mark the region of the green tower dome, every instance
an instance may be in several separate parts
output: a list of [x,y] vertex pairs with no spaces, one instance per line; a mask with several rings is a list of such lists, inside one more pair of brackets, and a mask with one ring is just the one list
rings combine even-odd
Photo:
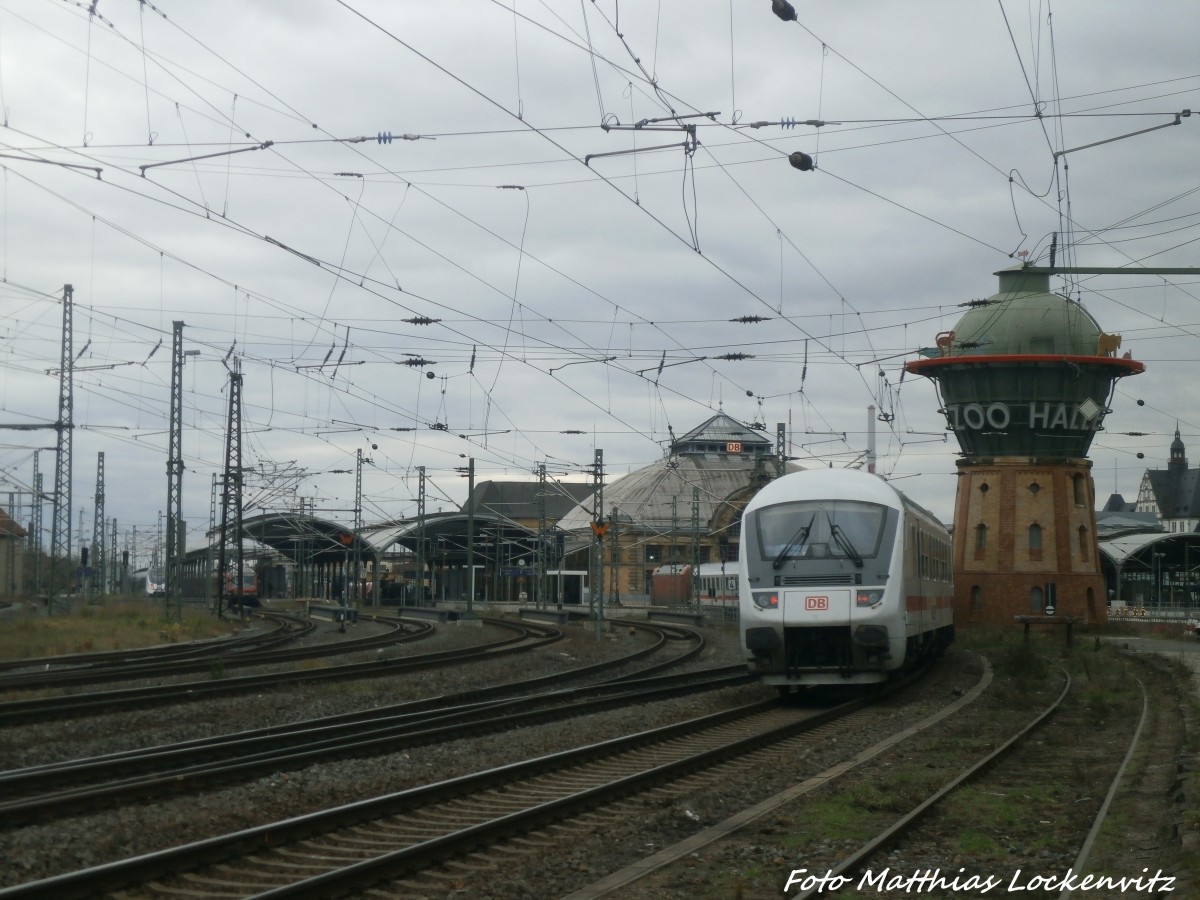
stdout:
[[1095,433],[1100,430],[1115,380],[1144,370],[1144,366],[1127,355],[1117,358],[1120,336],[1105,333],[1083,306],[1049,290],[1049,270],[1019,268],[998,272],[1000,292],[985,300],[973,302],[952,331],[939,334],[934,348],[921,353],[928,358],[907,363],[907,371],[931,378],[938,385],[949,430],[953,431],[965,456],[981,457],[1085,458]]
[[1079,304],[1049,291],[1049,275],[1012,270],[1000,273],[1000,292],[976,304],[958,321],[953,332],[957,352],[962,355],[1054,355],[1091,356],[1096,354],[1102,332],[1094,318]]

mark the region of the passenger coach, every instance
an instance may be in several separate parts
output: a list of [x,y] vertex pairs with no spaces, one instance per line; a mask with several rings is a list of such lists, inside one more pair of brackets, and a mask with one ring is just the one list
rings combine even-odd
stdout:
[[750,670],[785,693],[793,687],[827,684],[864,684],[880,682],[923,657],[941,652],[953,639],[951,539],[943,524],[878,476],[853,470],[808,470],[783,476],[765,486],[748,504],[742,518],[739,597],[741,640]]

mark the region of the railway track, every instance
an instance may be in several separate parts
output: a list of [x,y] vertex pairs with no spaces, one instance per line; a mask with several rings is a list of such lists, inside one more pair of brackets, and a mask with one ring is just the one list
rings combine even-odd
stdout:
[[[0,828],[9,828],[57,815],[243,780],[261,773],[299,768],[325,759],[377,755],[409,746],[535,724],[614,706],[741,683],[749,679],[741,665],[661,677],[655,674],[695,658],[705,647],[704,637],[691,629],[670,625],[624,622],[620,624],[652,634],[654,641],[634,652],[569,671],[338,715],[75,760],[65,760],[0,772]],[[633,671],[589,686],[563,688],[564,681],[584,682],[646,659],[655,659]],[[558,630],[539,625],[531,632],[540,638],[558,634]],[[672,645],[682,645],[680,651],[661,658]],[[465,651],[473,659],[475,648]]]
[[86,655],[70,657],[66,663],[52,665],[48,662],[40,671],[21,670],[0,677],[0,692],[65,688],[123,681],[176,677],[192,673],[211,671],[215,665],[227,669],[284,663],[381,648],[422,638],[432,634],[434,628],[428,623],[378,615],[365,619],[384,629],[379,633],[371,633],[352,639],[303,647],[285,646],[312,632],[316,624],[302,617],[273,612],[261,614],[262,618],[276,623],[278,627],[257,640],[232,643],[217,641],[194,642],[186,647],[150,647],[130,660],[122,660],[120,654],[104,654],[106,658],[93,663],[85,660]]
[[[0,726],[11,724],[81,716],[251,692],[292,684],[386,676],[536,649],[561,640],[563,632],[552,626],[486,618],[485,623],[509,631],[509,636],[464,650],[449,650],[409,656],[273,673],[172,683],[95,692],[85,692],[0,703]],[[316,656],[361,651],[372,647],[358,642],[350,649],[343,641],[325,647],[322,651],[295,656],[277,655],[268,660],[257,660],[257,665],[306,659]],[[406,622],[406,631],[392,633],[390,642],[376,648],[409,642],[432,634],[435,626],[427,622]],[[209,663],[199,668],[209,672]]]
[[[827,710],[813,710],[767,701],[609,741],[464,776],[341,807],[0,891],[0,897],[81,897],[102,893],[116,897],[191,896],[326,897],[347,895],[373,885],[411,877],[445,859],[472,852],[591,809],[735,758],[741,766],[749,755],[803,733],[820,741],[820,727],[860,712],[872,700],[861,698]],[[394,896],[411,896],[410,888],[398,884]]]
[[[824,887],[815,885],[789,895],[801,900],[833,894],[850,896],[863,888],[876,890],[897,878],[928,879],[920,883],[928,889],[1019,892],[1068,897],[1077,890],[1084,895],[1098,889],[1111,890],[1114,885],[1095,882],[1099,876],[1088,873],[1088,862],[1095,839],[1103,827],[1127,765],[1137,749],[1149,711],[1149,699],[1143,681],[1135,679],[1141,695],[1141,714],[1104,797],[1082,797],[1075,801],[1087,805],[1076,817],[1082,824],[1080,834],[1087,833],[1070,866],[1048,875],[1044,864],[1034,871],[1017,865],[1004,872],[953,871],[894,871],[883,853],[903,844],[931,844],[943,838],[929,823],[941,806],[968,788],[978,795],[1006,796],[1022,779],[1019,773],[1034,765],[1049,770],[1050,779],[1069,785],[1079,759],[1055,758],[1045,750],[1063,739],[1072,743],[1081,730],[1080,709],[1063,709],[1075,683],[1064,668],[1064,686],[1054,701],[997,748],[974,760],[955,777],[822,874]],[[1024,793],[1022,803],[1034,806],[1047,823],[1063,814],[1059,799],[1039,792]],[[1117,880],[1141,874],[1136,866],[1130,873],[1109,876]],[[1122,896],[1129,890],[1153,890],[1143,885],[1117,889]],[[1046,735],[1057,728],[1059,736]]]
[[176,744],[0,772],[0,829],[13,828],[55,817],[165,795],[202,790],[271,773],[294,770],[326,760],[398,753],[408,748],[568,719],[611,708],[739,685],[753,680],[742,665],[678,674],[633,679],[627,676],[600,684],[486,700],[445,697],[434,707],[426,700],[374,710],[360,715],[342,716]]
[[[641,899],[684,896],[690,885],[708,885],[703,896],[928,896],[970,896],[1016,892],[1025,897],[1131,896],[1159,874],[1157,889],[1192,868],[1171,837],[1171,817],[1149,792],[1160,789],[1163,799],[1180,788],[1172,780],[1181,729],[1172,681],[1160,672],[1149,691],[1132,672],[1104,676],[1130,688],[1118,719],[1105,701],[1085,662],[1075,679],[1065,678],[1023,715],[1000,716],[1013,727],[1007,734],[998,728],[996,694],[1003,686],[985,693],[991,700],[970,705],[986,686],[986,680],[949,707],[694,834],[572,892],[556,891],[564,900]],[[1125,886],[1098,885],[1098,873],[1109,873]],[[1104,827],[1109,814],[1123,824]]]
[[256,616],[271,626],[264,630],[256,630],[237,636],[103,652],[91,652],[6,660],[0,660],[0,690],[9,689],[9,683],[19,687],[23,679],[3,673],[17,673],[27,670],[39,679],[36,686],[43,687],[48,685],[47,673],[65,670],[98,671],[108,667],[116,668],[153,662],[205,658],[230,654],[268,650],[310,634],[317,625],[312,620],[279,612],[268,612]]

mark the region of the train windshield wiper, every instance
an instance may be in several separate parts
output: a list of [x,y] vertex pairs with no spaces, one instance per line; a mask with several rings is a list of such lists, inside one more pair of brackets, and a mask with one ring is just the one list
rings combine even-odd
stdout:
[[772,564],[773,569],[778,570],[791,555],[794,548],[800,547],[807,541],[816,513],[814,512],[807,523],[796,532],[775,558]]
[[850,540],[844,533],[840,526],[834,523],[831,517],[826,512],[826,517],[829,523],[831,533],[838,546],[854,563],[857,568],[863,568],[863,559]]

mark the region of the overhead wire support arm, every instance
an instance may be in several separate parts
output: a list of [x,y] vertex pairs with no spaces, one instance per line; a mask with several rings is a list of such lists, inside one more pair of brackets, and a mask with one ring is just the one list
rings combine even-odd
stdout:
[[639,376],[644,375],[644,373],[654,369],[659,373],[665,368],[681,365],[704,361],[711,358],[707,356],[700,356],[669,363],[662,361],[656,366],[649,367],[635,372]]
[[589,166],[592,159],[622,155],[627,155],[661,149],[667,149],[679,147],[687,149],[691,146],[690,139],[679,143],[666,144],[625,150],[590,154],[584,155],[584,163]]
[[[720,113],[701,113],[688,116],[675,116],[652,119],[644,119],[634,125],[626,126],[602,124],[603,130],[683,132],[685,136],[683,143],[658,145],[602,153],[588,154],[583,158],[584,164],[590,166],[591,159],[682,147],[688,156],[694,155],[699,142],[697,136],[697,125],[693,123],[684,123],[680,120],[686,118],[705,117],[712,118]],[[665,122],[676,121],[678,127],[645,127],[651,123]]]
[[4,158],[22,161],[39,163],[74,169],[81,169],[94,172],[96,178],[101,179],[102,168],[98,167],[79,164],[75,164],[26,156],[21,156],[4,153],[0,153],[0,158]]
[[568,362],[561,366],[550,368],[547,374],[552,374],[555,372],[570,366],[588,363],[605,363],[614,361],[619,357],[613,356],[609,356],[596,359],[585,359]]
[[684,119],[695,118],[706,118],[715,122],[717,117],[722,114],[718,111],[642,119],[635,123],[628,125],[602,123],[601,128],[606,131],[613,130],[677,130],[669,128],[648,128],[645,126],[666,122],[679,122]]
[[1183,118],[1191,117],[1191,109],[1185,109],[1176,114],[1173,121],[1155,126],[1076,147],[1053,152],[1053,156],[1055,160],[1067,154],[1140,135],[1181,124]]
[[139,166],[142,177],[145,177],[147,169],[187,162],[192,162],[211,158],[224,157],[236,154],[261,150],[273,146],[274,141],[267,141],[248,147],[232,150],[224,151],[149,164]]

